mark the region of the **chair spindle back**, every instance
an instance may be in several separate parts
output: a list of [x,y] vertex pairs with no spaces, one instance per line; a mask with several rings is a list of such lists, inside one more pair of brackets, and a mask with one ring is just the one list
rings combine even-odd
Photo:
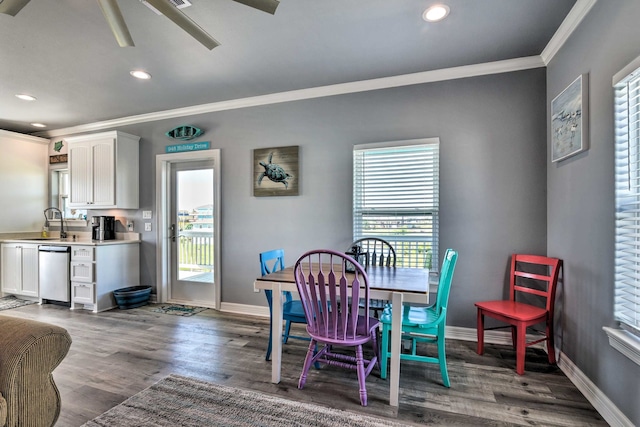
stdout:
[[396,267],[396,254],[395,250],[391,244],[385,240],[380,238],[369,237],[359,239],[353,242],[350,247],[356,246],[360,246],[362,252],[368,254],[366,260],[367,266],[369,265],[389,267]]
[[[355,339],[358,334],[369,330],[369,316],[358,316],[359,308],[358,301],[363,298],[367,303],[368,311],[369,290],[368,279],[363,267],[358,264],[354,259],[340,252],[331,250],[313,250],[302,255],[295,264],[295,278],[307,321],[307,328],[310,333],[321,336],[329,340],[348,342]],[[346,262],[352,263],[355,267],[355,273],[346,273]]]

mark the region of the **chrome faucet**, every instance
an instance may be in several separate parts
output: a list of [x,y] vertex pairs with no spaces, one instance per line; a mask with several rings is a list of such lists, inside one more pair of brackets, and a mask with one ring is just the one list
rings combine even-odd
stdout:
[[60,238],[63,239],[67,238],[67,233],[64,229],[64,215],[61,210],[55,207],[49,207],[44,210],[44,214],[47,221],[48,222],[47,212],[51,210],[57,211],[60,215],[60,224],[61,222],[60,229]]

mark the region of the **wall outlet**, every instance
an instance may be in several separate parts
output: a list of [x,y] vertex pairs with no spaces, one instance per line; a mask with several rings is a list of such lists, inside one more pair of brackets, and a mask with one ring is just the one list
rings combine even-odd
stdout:
[[148,210],[144,210],[146,211],[143,211],[143,219],[151,219],[152,217],[152,211]]
[[148,223],[145,223],[145,231],[152,231],[152,224],[150,222],[146,222]]
[[133,232],[134,230],[134,224],[133,220],[127,220],[126,223],[127,229],[129,232]]

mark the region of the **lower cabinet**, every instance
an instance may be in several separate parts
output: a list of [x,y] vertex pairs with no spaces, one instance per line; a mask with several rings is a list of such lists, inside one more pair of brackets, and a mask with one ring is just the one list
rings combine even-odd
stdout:
[[90,305],[94,305],[96,300],[95,299],[95,283],[89,283],[73,282],[72,289],[72,298],[73,302],[77,304]]
[[0,245],[1,273],[0,279],[2,292],[5,293],[39,298],[38,271],[38,244],[4,243]]
[[130,243],[90,246],[72,245],[71,250],[70,277],[72,298],[71,309],[83,308],[98,312],[111,309],[117,306],[113,293],[114,290],[139,285],[139,243]]

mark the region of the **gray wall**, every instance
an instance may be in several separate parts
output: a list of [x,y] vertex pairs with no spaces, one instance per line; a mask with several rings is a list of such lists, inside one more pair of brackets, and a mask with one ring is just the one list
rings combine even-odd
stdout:
[[565,281],[563,293],[562,338],[560,348],[615,404],[636,425],[640,425],[640,367],[609,346],[603,326],[616,326],[613,320],[614,238],[614,144],[612,76],[640,54],[640,3],[636,0],[598,2],[577,30],[550,63],[547,70],[548,100],[552,99],[580,74],[589,73],[590,138],[592,147],[587,151],[560,163],[548,164],[548,254],[563,258]]
[[[545,70],[538,69],[518,72],[243,109],[123,127],[123,131],[141,136],[141,208],[155,211],[155,154],[164,153],[164,147],[172,143],[163,134],[178,124],[188,123],[207,130],[203,140],[211,140],[213,148],[221,148],[222,162],[222,302],[266,306],[263,295],[252,292],[254,278],[259,275],[258,252],[277,247],[285,248],[286,263],[291,263],[305,250],[321,247],[346,249],[351,240],[352,146],[356,144],[438,136],[441,140],[441,233],[441,253],[449,246],[461,252],[451,299],[450,325],[475,327],[474,300],[502,297],[509,254],[517,252],[545,253],[546,243]],[[251,192],[251,161],[253,148],[300,145],[300,197],[254,198]],[[155,284],[155,234],[142,232],[142,284]],[[140,231],[144,221],[138,216],[135,231]]]

